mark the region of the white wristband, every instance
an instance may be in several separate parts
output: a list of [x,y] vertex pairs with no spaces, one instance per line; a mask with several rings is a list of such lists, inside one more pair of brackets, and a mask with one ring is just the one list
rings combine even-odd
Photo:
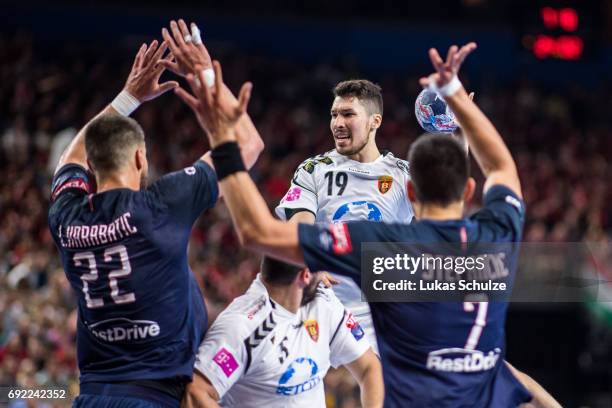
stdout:
[[434,80],[430,80],[428,87],[428,89],[437,93],[444,98],[452,95],[456,93],[462,86],[461,82],[455,74],[450,81],[442,87],[438,87]]
[[122,90],[111,103],[111,105],[117,112],[123,116],[128,116],[135,110],[139,107],[140,101],[132,95],[126,90]]

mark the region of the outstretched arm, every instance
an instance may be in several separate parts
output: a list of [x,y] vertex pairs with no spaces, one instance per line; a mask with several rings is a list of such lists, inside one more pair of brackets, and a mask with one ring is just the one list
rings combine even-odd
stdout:
[[[193,74],[204,71],[204,81],[196,80],[200,85],[211,87],[214,83],[214,71],[212,67],[212,61],[208,51],[202,41],[200,31],[195,23],[191,23],[191,32],[183,20],[179,18],[178,22],[173,20],[170,24],[170,32],[166,27],[162,31],[163,38],[169,45],[175,59],[161,62],[167,69],[184,78],[189,74]],[[249,115],[245,113],[240,118],[235,126],[236,137],[240,147],[243,160],[248,170],[253,166],[264,148],[264,144]],[[222,84],[220,89],[222,97],[230,104],[234,104],[238,102],[232,93],[226,85]],[[198,101],[182,89],[177,88],[176,93],[188,104],[194,104]],[[202,156],[202,160],[214,167],[209,151]]]
[[458,71],[465,58],[476,48],[476,43],[469,43],[460,49],[456,46],[450,47],[445,62],[440,56],[437,50],[430,48],[429,55],[436,72],[420,80],[421,85],[431,87],[442,95],[454,114],[467,138],[473,155],[486,178],[485,190],[496,184],[504,184],[522,198],[520,183],[515,163],[501,136],[493,125],[480,109],[474,104],[457,78]]
[[[304,265],[304,261],[298,240],[298,225],[277,220],[271,214],[266,203],[249,175],[246,171],[236,171],[229,174],[219,174],[219,183],[232,217],[239,238],[242,244],[249,248],[297,265]],[[214,89],[199,85],[205,81],[203,71],[197,71],[197,83],[194,75],[188,74],[187,78],[194,96],[184,100],[195,113],[199,123],[206,132],[212,149],[237,142],[235,125],[245,113],[250,94],[251,84],[246,82],[242,87],[237,101],[223,98],[220,91],[223,86],[222,74],[220,64],[214,60],[215,81]]]
[[[137,54],[123,90],[115,100],[104,108],[93,120],[103,115],[126,113],[128,111],[118,112],[116,106],[119,110],[137,107],[141,103],[155,98],[169,90],[178,86],[177,81],[170,81],[160,84],[159,81],[165,66],[158,64],[167,48],[167,43],[163,43],[158,48],[159,42],[155,40],[149,45],[143,43]],[[70,163],[78,164],[87,169],[87,160],[85,146],[85,130],[90,121],[77,134],[62,154],[55,171],[56,172],[63,166]]]

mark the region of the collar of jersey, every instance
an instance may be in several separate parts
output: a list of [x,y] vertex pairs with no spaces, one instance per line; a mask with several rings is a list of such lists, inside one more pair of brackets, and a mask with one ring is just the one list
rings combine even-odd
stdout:
[[252,285],[256,292],[257,293],[265,294],[273,306],[274,314],[282,318],[295,319],[299,317],[300,313],[293,313],[285,308],[277,302],[276,302],[270,297],[268,292],[265,286],[261,280],[260,272],[258,273]]
[[347,156],[339,153],[334,148],[334,152],[338,155],[337,156],[344,158],[346,161],[350,162],[364,165],[368,165],[380,162],[384,159],[385,155],[381,153],[374,161],[370,162],[361,162],[351,159]]

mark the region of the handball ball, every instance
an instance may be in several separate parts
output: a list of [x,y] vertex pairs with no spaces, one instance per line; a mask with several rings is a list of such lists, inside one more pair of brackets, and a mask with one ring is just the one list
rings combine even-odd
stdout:
[[450,133],[456,130],[458,126],[455,120],[455,116],[446,103],[437,93],[428,89],[424,89],[418,96],[415,102],[415,114],[418,122],[425,131],[433,133],[437,132]]

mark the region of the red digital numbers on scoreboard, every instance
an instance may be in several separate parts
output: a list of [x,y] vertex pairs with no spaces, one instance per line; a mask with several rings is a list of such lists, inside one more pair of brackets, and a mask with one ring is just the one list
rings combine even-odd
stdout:
[[532,46],[532,52],[538,59],[555,58],[565,60],[575,60],[580,59],[583,53],[584,45],[583,40],[580,36],[573,34],[578,28],[579,24],[579,16],[576,9],[567,7],[558,9],[551,7],[542,7],[539,14],[543,25],[545,29],[557,33],[560,31],[562,34],[558,35],[548,34],[540,34],[535,37]]

